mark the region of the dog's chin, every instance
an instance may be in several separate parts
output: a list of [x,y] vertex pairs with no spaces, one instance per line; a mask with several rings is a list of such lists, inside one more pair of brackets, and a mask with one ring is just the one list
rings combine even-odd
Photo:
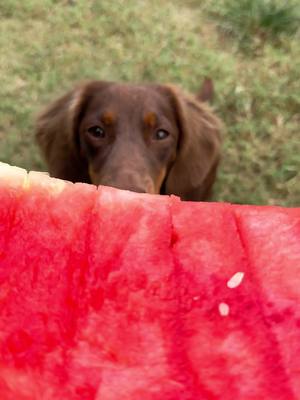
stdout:
[[114,188],[120,190],[129,191],[137,193],[152,194],[160,194],[160,192],[155,191],[151,188],[153,187],[148,187],[132,185],[126,185],[108,182],[103,182],[97,183],[93,182],[91,183],[97,186],[105,186]]

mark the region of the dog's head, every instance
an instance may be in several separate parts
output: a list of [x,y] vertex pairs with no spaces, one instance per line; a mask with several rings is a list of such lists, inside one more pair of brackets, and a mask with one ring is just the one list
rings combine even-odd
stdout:
[[212,88],[207,80],[203,86],[200,99],[186,94],[175,87],[164,85],[135,85],[96,81],[92,81],[77,87],[51,105],[38,119],[37,139],[46,156],[51,174],[64,179],[90,181],[95,184],[101,184],[140,192],[177,194],[183,198],[189,198],[191,193],[204,182],[211,169],[218,162],[220,139],[219,132],[220,124],[207,105],[202,102],[201,98],[207,100]]

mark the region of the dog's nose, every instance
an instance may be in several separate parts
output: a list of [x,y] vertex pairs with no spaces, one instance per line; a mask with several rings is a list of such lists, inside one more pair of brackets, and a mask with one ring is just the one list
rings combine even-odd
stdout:
[[123,174],[125,173],[116,176],[110,175],[102,176],[97,176],[97,174],[90,174],[92,182],[97,185],[101,185],[113,187],[117,189],[130,191],[140,193],[145,193],[154,194],[155,190],[154,185],[150,177],[142,177],[136,176],[132,174]]

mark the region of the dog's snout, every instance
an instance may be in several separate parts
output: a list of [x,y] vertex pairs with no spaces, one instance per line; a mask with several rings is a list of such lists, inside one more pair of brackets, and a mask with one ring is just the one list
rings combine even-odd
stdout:
[[90,175],[92,183],[99,185],[107,186],[116,188],[122,190],[126,190],[138,193],[147,193],[152,194],[156,193],[153,181],[150,177],[143,177],[138,175],[132,174],[119,174],[116,176],[112,175],[108,175],[100,176],[94,173],[90,169]]

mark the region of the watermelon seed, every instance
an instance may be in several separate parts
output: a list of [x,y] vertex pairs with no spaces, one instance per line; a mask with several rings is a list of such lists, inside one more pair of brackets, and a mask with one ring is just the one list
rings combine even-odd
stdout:
[[199,300],[200,298],[200,296],[194,296],[193,299],[195,301]]
[[219,312],[221,316],[225,316],[224,317],[229,315],[230,309],[229,305],[225,303],[221,302],[219,305]]
[[227,284],[228,288],[232,288],[231,289],[238,287],[242,282],[244,277],[244,272],[237,272],[228,280]]

